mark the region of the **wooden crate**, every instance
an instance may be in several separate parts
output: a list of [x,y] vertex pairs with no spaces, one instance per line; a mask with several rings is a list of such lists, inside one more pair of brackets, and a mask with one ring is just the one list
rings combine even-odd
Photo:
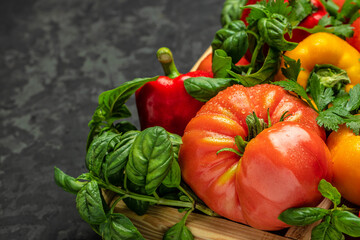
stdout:
[[[191,231],[194,236],[197,240],[276,240],[310,240],[312,228],[318,224],[319,222],[303,227],[291,227],[280,232],[271,232],[259,230],[246,225],[223,218],[217,217],[212,217],[199,213],[191,213],[186,221],[186,225]],[[161,239],[166,231],[181,220],[184,214],[179,212],[176,208],[161,206],[151,206],[146,214],[142,216],[139,216],[130,210],[121,202],[116,206],[115,211],[125,214],[133,223],[138,229],[145,239],[150,240],[157,240]],[[211,53],[211,47],[209,47],[195,64],[191,70],[192,71],[196,70],[200,63],[207,55]],[[110,192],[103,192],[106,202],[111,203],[115,201],[116,197]],[[324,199],[319,205],[318,207],[329,209],[332,203],[328,199]]]

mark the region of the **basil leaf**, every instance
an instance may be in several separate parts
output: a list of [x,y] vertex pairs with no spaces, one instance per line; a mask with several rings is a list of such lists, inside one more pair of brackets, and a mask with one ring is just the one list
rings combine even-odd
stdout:
[[120,135],[110,132],[106,132],[94,139],[90,146],[86,155],[86,160],[85,158],[86,166],[90,172],[97,176],[100,176],[102,166],[104,159],[108,152],[108,150],[115,146],[115,145],[118,141],[118,139]]
[[180,136],[176,134],[170,133],[168,132],[172,146],[174,155],[174,159],[177,160],[178,160],[178,154],[180,149],[180,145],[183,143],[182,140],[181,136]]
[[285,17],[280,18],[282,19],[271,18],[271,19],[267,18],[263,18],[258,21],[258,26],[259,32],[261,36],[268,45],[277,49],[281,51],[289,51],[294,49],[297,45],[297,43],[291,42],[285,40],[284,35],[288,32],[291,25],[287,22]]
[[78,193],[76,199],[76,206],[79,213],[83,220],[90,224],[100,224],[106,221],[106,215],[104,210],[98,183],[94,180],[85,185]]
[[181,178],[181,170],[179,165],[177,161],[175,160],[173,160],[172,165],[169,172],[163,181],[162,184],[169,188],[176,187],[180,186]]
[[260,70],[252,74],[243,76],[244,75],[237,74],[233,72],[229,72],[232,76],[236,78],[241,84],[247,87],[256,86],[254,85],[270,82],[274,77],[280,67],[280,63],[281,61],[280,56],[281,52],[278,50],[271,48],[270,48],[267,56],[265,60],[263,65]]
[[340,204],[341,200],[341,195],[336,188],[331,185],[332,184],[328,182],[324,179],[321,179],[319,183],[318,188],[319,192],[325,197],[332,201],[335,207]]
[[125,215],[118,213],[114,213],[109,216],[109,217],[106,222],[102,223],[99,227],[99,230],[103,239],[106,240],[116,240],[120,239],[129,240],[144,240],[140,233],[132,223]]
[[54,169],[54,179],[57,185],[61,187],[64,190],[71,193],[76,194],[80,191],[83,186],[87,184],[87,182],[82,182],[66,174],[58,168],[56,166]]
[[164,240],[193,240],[194,238],[191,232],[185,225],[185,221],[183,220],[176,224],[168,230],[167,231],[164,236],[163,239]]
[[106,91],[100,94],[98,101],[98,106],[93,116],[93,118],[96,122],[112,120],[108,123],[110,124],[116,119],[123,117],[129,117],[129,116],[126,106],[124,106],[125,103],[135,91],[146,83],[152,81],[156,81],[157,77],[151,78],[138,78],[131,81],[126,82],[114,89]]
[[156,126],[157,127],[148,128],[141,132],[136,138],[131,149],[128,162],[126,168],[126,172],[129,180],[139,186],[144,186],[147,194],[152,194],[161,183],[169,172],[173,159],[173,153],[172,146],[169,135],[163,128]]
[[136,130],[137,130],[136,126],[135,126],[131,123],[127,121],[122,121],[120,122],[115,124],[115,129],[120,133],[125,133],[129,131]]
[[290,208],[281,213],[278,218],[287,224],[297,226],[303,226],[311,224],[321,219],[330,212],[326,209],[309,207],[303,207],[301,208]]
[[223,27],[227,25],[231,22],[235,20],[239,20],[242,14],[243,11],[244,10],[240,7],[245,6],[248,1],[249,0],[226,0],[223,5],[223,7],[221,13],[221,23]]
[[[150,205],[151,204],[147,201],[143,201],[131,198],[131,197],[127,198],[124,198],[123,200],[127,207],[138,215],[140,216],[144,215],[147,211]],[[128,190],[139,194],[146,195],[146,192],[144,187],[141,187],[136,185],[130,181],[127,184]]]
[[218,49],[214,51],[214,52],[212,64],[212,71],[214,75],[214,78],[225,78],[229,76],[228,71],[231,70],[232,66],[232,61],[231,57],[229,57],[225,51],[220,49]]
[[245,54],[248,48],[248,38],[246,30],[246,25],[241,20],[237,20],[231,22],[223,28],[216,32],[215,36],[211,44],[213,51],[218,49],[222,49],[231,57],[234,64],[238,62]]
[[214,78],[199,77],[195,78],[189,78],[184,81],[184,85],[187,92],[193,97],[198,100],[202,102],[206,102],[218,94],[218,92],[219,92],[236,83],[237,82],[232,79],[228,78]]
[[112,152],[106,156],[105,161],[103,164],[103,173],[106,179],[108,179],[112,184],[117,185],[121,183],[123,174],[122,173],[127,163],[130,150],[136,137],[140,132],[138,131],[129,131],[122,135],[119,142],[116,146],[116,150]]
[[334,210],[332,216],[332,221],[336,229],[350,236],[355,237],[360,237],[360,218],[357,216],[351,213],[346,211]]
[[343,234],[336,229],[328,222],[323,222],[313,228],[311,235],[311,240],[344,240],[345,238]]

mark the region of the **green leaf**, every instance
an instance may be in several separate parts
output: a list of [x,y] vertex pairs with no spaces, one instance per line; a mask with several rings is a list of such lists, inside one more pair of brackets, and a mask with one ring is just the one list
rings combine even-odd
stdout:
[[184,218],[183,220],[176,224],[168,230],[166,232],[164,236],[163,235],[163,240],[193,240],[194,238],[190,230],[185,226],[185,223]]
[[284,88],[285,90],[294,92],[295,93],[299,96],[305,100],[310,104],[311,104],[311,101],[307,95],[306,90],[300,85],[297,82],[289,80],[287,80],[283,81],[273,82],[272,84],[280,86]]
[[314,73],[312,74],[311,74],[308,82],[309,86],[310,94],[313,99],[315,104],[316,104],[318,111],[323,111],[328,105],[330,103],[334,100],[335,97],[332,88],[326,87],[322,84],[319,75],[315,73]]
[[[140,216],[144,215],[147,211],[150,205],[151,204],[147,201],[145,201],[134,199],[130,197],[126,198],[123,199],[123,200],[127,207],[138,215]],[[127,187],[129,191],[144,195],[148,195],[147,194],[144,187],[135,185],[135,184],[130,181],[127,182]]]
[[318,25],[317,25],[310,29],[305,27],[299,26],[295,28],[300,29],[308,32],[312,34],[320,32],[326,32],[331,33],[340,37],[343,38],[351,37],[353,34],[353,30],[350,24],[344,24],[340,21],[339,21],[332,17],[327,15],[325,15],[319,20]]
[[258,26],[259,32],[264,41],[270,46],[277,49],[281,51],[289,51],[294,49],[297,45],[297,43],[286,41],[283,35],[290,31],[291,31],[291,26],[289,22],[287,22],[287,19],[283,17],[283,18],[278,17],[280,18],[263,18],[258,21]]
[[281,71],[284,76],[288,79],[296,82],[299,74],[301,70],[301,64],[300,59],[296,60],[292,59],[289,57],[285,55],[283,55],[284,62],[285,68],[281,68]]
[[116,145],[116,149],[112,152],[111,152],[106,156],[105,161],[102,166],[103,166],[103,173],[106,179],[108,179],[110,183],[114,185],[118,185],[122,181],[123,171],[127,163],[129,154],[134,141],[136,137],[140,132],[138,131],[130,131],[123,134],[120,138],[120,142]]
[[336,188],[331,185],[332,184],[328,182],[324,179],[320,180],[318,188],[318,189],[322,195],[332,201],[334,205],[335,206],[339,205],[341,201],[341,195]]
[[343,22],[347,20],[345,19],[349,19],[354,15],[360,10],[360,1],[358,0],[346,0],[343,4],[343,5],[340,12],[340,17],[339,17]]
[[218,49],[214,51],[214,52],[212,64],[212,71],[214,74],[214,78],[225,78],[229,76],[228,71],[231,70],[232,66],[232,61],[231,57],[229,57],[225,51],[221,49]]
[[139,186],[144,186],[147,194],[152,194],[165,178],[171,168],[173,159],[174,158],[173,153],[172,146],[169,135],[163,128],[157,126],[157,127],[148,128],[141,132],[136,138],[131,149],[128,162],[126,168],[126,172],[129,180]]
[[313,228],[311,235],[311,240],[343,240],[345,239],[343,235],[343,234],[333,227],[330,223],[326,222],[323,222]]
[[360,218],[357,216],[347,211],[334,210],[332,216],[332,221],[336,229],[350,236],[355,237],[360,237]]
[[56,166],[54,169],[54,179],[57,185],[61,187],[64,190],[71,193],[76,194],[80,191],[83,186],[87,184],[87,182],[82,182],[66,174],[58,168]]
[[100,94],[98,101],[98,107],[95,112],[94,116],[97,122],[102,121],[108,121],[110,118],[112,123],[115,119],[112,118],[115,117],[118,119],[122,117],[129,117],[128,111],[124,105],[131,95],[135,93],[135,91],[146,83],[151,81],[155,81],[158,77],[154,77],[152,78],[138,78],[124,83],[118,87],[114,89],[106,91]]
[[274,76],[278,71],[280,67],[280,56],[281,52],[275,49],[271,48],[270,48],[267,56],[262,67],[261,66],[260,70],[252,74],[243,76],[244,75],[240,75],[233,72],[229,72],[232,76],[236,78],[241,84],[247,87],[249,87],[254,86],[258,84],[267,83],[273,80]]
[[173,160],[172,165],[169,172],[166,176],[162,183],[163,184],[167,187],[171,188],[174,187],[178,187],[180,186],[181,178],[181,170],[179,165],[177,161],[175,160]]
[[278,218],[287,224],[295,226],[303,226],[311,224],[321,219],[329,213],[329,210],[320,208],[307,207],[303,207],[301,208],[290,208],[281,213]]
[[360,132],[360,116],[358,115],[352,115],[348,117],[345,120],[346,126],[350,128],[354,133],[355,135],[359,136]]
[[85,185],[78,193],[76,199],[76,206],[79,213],[83,220],[90,224],[100,224],[106,221],[106,215],[104,210],[98,183],[94,180]]
[[239,20],[236,20],[231,22],[223,28],[217,31],[213,40],[211,44],[213,51],[220,49],[224,50],[227,54],[227,55],[231,57],[234,64],[238,62],[245,54],[248,48],[248,39],[245,23]]
[[288,17],[289,21],[295,24],[300,22],[312,13],[312,6],[309,0],[296,0],[288,2],[290,7],[291,7],[291,11]]
[[93,173],[94,175],[99,176],[101,175],[102,167],[105,157],[108,153],[109,149],[110,149],[115,146],[115,144],[119,141],[117,140],[120,136],[121,135],[110,132],[106,132],[94,139],[89,147],[88,152],[87,151],[85,162],[86,160],[86,165],[89,171]]
[[125,215],[118,213],[114,213],[109,216],[109,217],[106,222],[102,223],[99,228],[101,235],[104,240],[116,240],[120,239],[125,240],[144,240],[140,233],[135,227],[132,223]]
[[345,109],[341,107],[336,106],[332,107],[331,107],[324,111],[320,112],[319,113],[318,117],[316,118],[317,122],[320,127],[324,127],[329,130],[337,131],[339,129],[339,125],[340,125],[346,122],[345,121],[344,117],[345,117],[349,116],[349,112]]
[[137,130],[136,126],[135,126],[131,123],[127,121],[122,121],[120,122],[115,124],[115,126],[114,126],[116,130],[120,133],[125,133],[129,131],[136,130]]
[[172,146],[174,155],[174,160],[178,160],[178,156],[181,144],[183,143],[182,141],[182,137],[176,134],[175,134],[168,132]]
[[242,6],[245,6],[248,1],[246,0],[226,0],[223,5],[223,7],[221,13],[221,21],[222,27],[226,26],[227,25],[233,21],[238,20],[239,20],[243,11]]
[[232,79],[228,78],[213,78],[201,77],[198,77],[194,78],[189,78],[184,81],[184,85],[187,92],[193,97],[198,100],[202,102],[206,102],[217,95],[218,93],[219,92],[236,83],[237,82]]
[[349,111],[357,111],[360,107],[360,84],[356,84],[353,88],[350,89],[349,93],[350,97],[348,102],[346,106],[346,109]]

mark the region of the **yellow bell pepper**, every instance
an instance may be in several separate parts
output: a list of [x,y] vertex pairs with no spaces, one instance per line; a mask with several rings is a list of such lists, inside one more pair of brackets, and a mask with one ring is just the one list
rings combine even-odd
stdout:
[[[311,35],[299,43],[297,47],[293,50],[286,52],[285,55],[295,60],[300,60],[302,69],[299,74],[297,81],[302,87],[306,88],[308,79],[315,65],[330,64],[340,68],[346,71],[351,83],[346,85],[346,91],[349,91],[351,87],[359,83],[360,83],[360,52],[358,51],[344,40],[332,34],[328,33],[320,32]],[[280,71],[275,78],[277,81],[286,79],[285,78]]]

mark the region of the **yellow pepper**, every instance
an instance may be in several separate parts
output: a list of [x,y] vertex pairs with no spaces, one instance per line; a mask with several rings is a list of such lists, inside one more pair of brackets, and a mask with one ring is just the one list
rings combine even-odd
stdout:
[[[359,83],[360,83],[360,52],[358,51],[344,40],[332,34],[328,33],[320,32],[311,35],[299,43],[297,47],[294,50],[286,52],[285,55],[295,60],[300,60],[302,69],[299,74],[297,82],[303,87],[306,88],[308,79],[315,65],[330,64],[346,71],[351,83],[346,85],[346,91],[349,91],[351,87]],[[286,78],[279,72],[274,80],[283,80]]]

